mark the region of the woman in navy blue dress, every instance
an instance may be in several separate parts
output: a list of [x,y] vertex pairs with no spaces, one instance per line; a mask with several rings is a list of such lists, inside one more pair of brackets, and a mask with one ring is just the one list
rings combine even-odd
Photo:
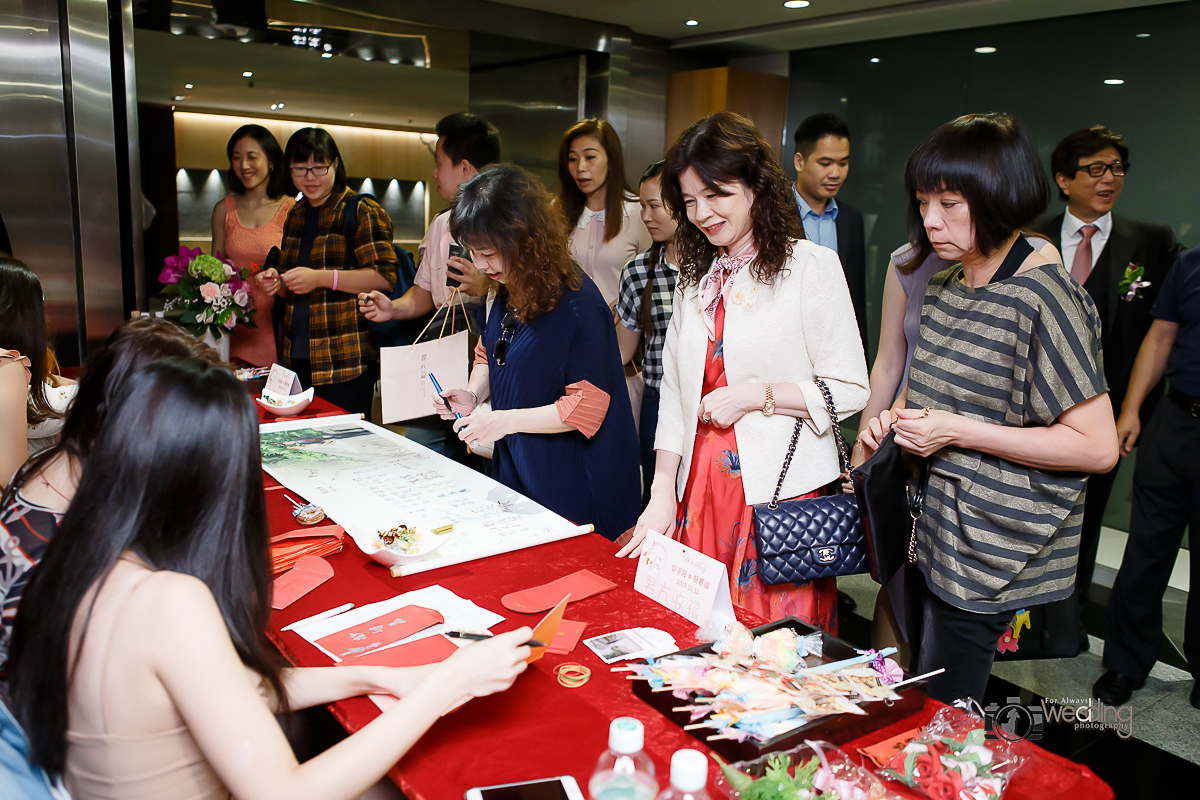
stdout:
[[[579,525],[593,523],[597,532],[612,540],[635,525],[640,508],[637,440],[611,312],[593,281],[580,270],[569,254],[566,222],[547,191],[532,174],[509,164],[489,168],[461,186],[450,224],[453,237],[471,249],[476,267],[498,286],[491,310],[481,309],[481,336],[469,385],[442,393],[462,419],[454,424],[460,438],[472,447],[495,441],[493,478]],[[480,402],[491,399],[492,410],[476,410]],[[443,416],[450,416],[440,400],[435,404]]]

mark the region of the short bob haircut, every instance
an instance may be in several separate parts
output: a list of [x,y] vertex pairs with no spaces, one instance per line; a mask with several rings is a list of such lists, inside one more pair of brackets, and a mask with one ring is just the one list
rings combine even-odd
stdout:
[[1047,207],[1050,197],[1049,185],[1031,135],[1025,125],[1001,112],[964,115],[939,127],[917,146],[909,158],[905,173],[905,185],[910,197],[907,218],[910,241],[919,252],[911,263],[920,264],[932,252],[916,193],[957,192],[966,200],[974,230],[976,249],[985,256],[993,255],[1017,232],[1031,225]]
[[[71,680],[70,639],[75,619],[87,619],[88,592],[100,583],[127,550],[136,554],[154,569],[178,572],[203,580],[211,592],[242,663],[260,675],[285,709],[288,701],[265,632],[270,612],[272,586],[256,412],[248,395],[231,371],[193,359],[172,359],[155,363],[134,373],[97,440],[74,497],[38,568],[33,570],[13,632],[10,666],[14,712],[29,734],[32,760],[56,778],[65,768],[68,688]],[[221,436],[197,436],[196,431],[221,431]]]
[[62,416],[51,407],[45,393],[45,385],[53,356],[49,349],[44,310],[43,289],[38,276],[22,262],[14,258],[0,256],[0,342],[6,348],[17,352],[29,359],[31,376],[26,414],[28,424],[32,425]]
[[273,134],[263,126],[255,124],[247,124],[238,128],[228,141],[226,150],[230,165],[226,174],[228,187],[232,193],[241,195],[245,193],[246,189],[233,167],[232,160],[234,148],[242,139],[249,138],[256,142],[262,150],[268,162],[269,174],[267,184],[267,194],[272,199],[277,199],[292,193],[293,186],[290,177],[290,171],[283,166],[284,158],[283,151]]
[[454,239],[475,250],[496,249],[503,259],[509,305],[521,320],[526,322],[556,307],[566,289],[579,289],[582,285],[582,276],[569,251],[568,228],[560,208],[538,178],[516,165],[504,164],[489,167],[462,184],[450,220],[450,230]]
[[436,134],[442,141],[442,150],[455,166],[465,160],[477,171],[500,160],[501,156],[501,141],[498,129],[484,118],[469,112],[458,112],[442,118],[436,125]]
[[[1128,145],[1124,137],[1102,125],[1096,125],[1073,132],[1060,141],[1051,154],[1051,174],[1055,177],[1061,174],[1073,179],[1077,173],[1080,160],[1092,156],[1109,147],[1117,150],[1127,170],[1129,166],[1129,154]],[[1069,197],[1059,188],[1058,195],[1060,200],[1067,201]]]
[[718,253],[718,249],[688,217],[680,183],[681,175],[691,167],[709,189],[719,195],[729,195],[728,184],[740,184],[754,194],[751,212],[752,233],[758,256],[749,269],[759,283],[772,284],[785,269],[792,252],[792,240],[805,239],[791,186],[778,160],[751,120],[728,111],[713,114],[694,124],[679,137],[666,156],[662,180],[662,195],[678,225],[674,243],[680,262],[680,281],[684,287],[697,285]]
[[291,165],[306,162],[311,158],[331,165],[336,158],[335,180],[332,191],[337,194],[345,190],[347,184],[345,165],[333,137],[325,129],[309,127],[298,130],[289,138],[284,155],[284,163],[290,174]]
[[578,188],[569,171],[569,151],[574,140],[584,136],[592,136],[598,140],[605,151],[608,167],[605,185],[605,242],[615,238],[620,232],[624,219],[624,203],[636,199],[635,194],[627,184],[624,175],[623,151],[619,137],[612,125],[605,119],[589,118],[580,121],[568,128],[561,138],[558,157],[559,199],[569,225],[573,226],[577,224],[586,205],[586,195]]

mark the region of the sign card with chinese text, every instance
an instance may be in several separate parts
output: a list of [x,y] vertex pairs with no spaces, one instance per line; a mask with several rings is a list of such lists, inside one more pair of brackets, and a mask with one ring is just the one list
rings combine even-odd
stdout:
[[271,367],[263,389],[264,392],[281,398],[300,393],[303,389],[295,372],[282,366],[275,362]]
[[722,563],[661,534],[648,533],[643,544],[635,579],[634,589],[699,626],[712,622],[718,627],[733,621],[734,617],[726,568]]

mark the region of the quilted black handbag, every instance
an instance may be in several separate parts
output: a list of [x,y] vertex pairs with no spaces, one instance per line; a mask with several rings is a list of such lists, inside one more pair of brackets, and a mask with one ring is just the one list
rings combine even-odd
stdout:
[[930,461],[905,452],[895,442],[895,434],[889,432],[869,459],[850,473],[863,525],[872,578],[881,584],[886,584],[905,562],[916,563],[915,540],[916,523],[922,515]]
[[[813,498],[779,501],[779,496],[804,422],[798,418],[771,503],[754,505],[754,538],[758,553],[757,574],[764,584],[773,585],[863,573],[868,571],[868,556],[855,495],[842,494]],[[849,470],[849,458],[837,419],[831,394],[823,379],[813,379],[821,392],[830,416],[843,470]]]

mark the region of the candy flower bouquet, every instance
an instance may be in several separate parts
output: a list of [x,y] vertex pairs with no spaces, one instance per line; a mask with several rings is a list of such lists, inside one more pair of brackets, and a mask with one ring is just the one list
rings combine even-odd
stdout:
[[239,270],[225,259],[204,254],[200,250],[181,246],[178,254],[166,258],[158,280],[164,285],[160,295],[168,298],[166,310],[181,309],[180,324],[192,334],[201,337],[207,333],[216,341],[239,324],[255,327],[249,287],[249,270]]

